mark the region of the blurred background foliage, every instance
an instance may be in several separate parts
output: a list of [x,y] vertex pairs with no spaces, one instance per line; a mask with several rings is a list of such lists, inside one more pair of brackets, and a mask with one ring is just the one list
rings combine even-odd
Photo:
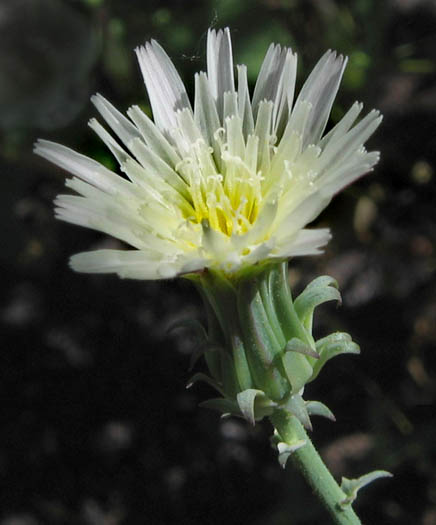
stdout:
[[174,60],[192,96],[194,72],[205,67],[206,28],[231,26],[236,63],[247,63],[252,86],[270,41],[292,46],[299,54],[299,85],[326,48],[333,48],[351,57],[331,119],[333,125],[356,98],[382,111],[386,119],[369,146],[383,153],[377,170],[338,196],[316,223],[330,225],[335,235],[324,256],[293,261],[290,277],[297,293],[312,277],[327,273],[338,279],[344,299],[341,309],[326,304],[316,318],[318,336],[333,330],[349,331],[362,347],[362,356],[337,358],[307,391],[309,398],[322,400],[335,412],[338,422],[315,421],[314,439],[336,476],[356,477],[375,468],[389,469],[396,476],[363,490],[355,505],[365,524],[436,524],[436,291],[436,177],[436,3],[432,0],[308,0],[166,0],[0,0],[0,217],[2,227],[0,324],[3,343],[0,358],[1,427],[0,440],[0,525],[80,524],[97,525],[182,523],[300,525],[326,523],[325,516],[298,475],[290,469],[281,472],[268,442],[268,423],[251,428],[238,420],[222,420],[196,405],[209,394],[205,386],[185,391],[192,340],[187,333],[165,336],[165,328],[174,320],[189,317],[202,319],[201,304],[186,282],[133,282],[111,277],[73,274],[67,267],[68,256],[80,250],[120,244],[100,234],[54,221],[51,200],[62,190],[65,174],[32,155],[32,144],[37,137],[56,140],[114,167],[114,161],[85,126],[94,111],[88,97],[98,90],[123,111],[135,102],[150,110],[132,48],[153,37],[159,41]]

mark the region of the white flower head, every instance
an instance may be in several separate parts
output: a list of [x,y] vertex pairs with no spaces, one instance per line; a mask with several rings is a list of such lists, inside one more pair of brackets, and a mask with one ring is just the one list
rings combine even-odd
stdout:
[[237,88],[235,84],[230,32],[209,30],[207,44],[207,73],[201,72],[195,75],[195,97],[193,110],[181,79],[165,51],[153,40],[136,51],[153,112],[154,122],[137,106],[130,107],[127,119],[99,94],[91,99],[115,137],[93,118],[89,124],[114,155],[126,177],[119,176],[97,162],[58,144],[40,139],[35,146],[35,152],[75,175],[65,184],[79,195],[59,195],[56,200],[56,216],[65,221],[95,229],[113,236],[129,244],[133,250],[100,250],[77,254],[70,259],[73,269],[84,272],[116,272],[122,277],[142,279],[160,279],[209,268],[231,273],[264,260],[282,260],[291,256],[317,254],[330,238],[329,229],[305,229],[327,205],[334,194],[371,169],[379,159],[379,152],[367,152],[363,145],[380,123],[382,117],[374,110],[353,126],[363,106],[356,102],[331,131],[323,135],[347,60],[330,50],[321,58],[294,101],[297,57],[291,49],[271,44],[264,60],[251,99],[248,87],[246,65],[237,66]]

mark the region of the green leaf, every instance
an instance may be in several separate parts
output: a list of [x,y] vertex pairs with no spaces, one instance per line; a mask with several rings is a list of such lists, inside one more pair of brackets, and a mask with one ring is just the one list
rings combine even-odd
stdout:
[[328,276],[321,276],[312,281],[295,300],[294,305],[297,313],[301,321],[310,332],[312,328],[312,322],[314,309],[321,304],[328,301],[335,300],[341,303],[341,296],[337,288],[337,284],[336,280]]
[[360,347],[355,342],[354,343],[348,333],[336,332],[316,342],[316,348],[320,356],[320,358],[313,364],[313,373],[310,379],[311,382],[316,378],[327,361],[340,354],[360,354]]
[[347,497],[341,502],[341,507],[345,507],[351,504],[355,500],[357,496],[357,492],[363,487],[369,484],[378,479],[388,477],[392,477],[392,474],[386,471],[382,470],[377,470],[362,476],[356,479],[350,479],[343,477],[341,484],[341,488]]
[[318,401],[306,401],[306,408],[309,415],[321,416],[331,420],[332,421],[336,421],[335,417],[331,410],[324,404]]

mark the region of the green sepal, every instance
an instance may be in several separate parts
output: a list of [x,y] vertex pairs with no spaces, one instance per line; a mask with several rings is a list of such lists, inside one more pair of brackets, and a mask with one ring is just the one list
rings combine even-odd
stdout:
[[191,371],[194,367],[197,362],[202,356],[208,352],[221,351],[226,351],[221,345],[208,341],[203,341],[195,347],[191,354],[189,366],[189,371]]
[[312,325],[314,309],[321,304],[328,301],[335,300],[341,303],[341,296],[337,288],[338,286],[337,281],[329,276],[322,276],[313,280],[294,301],[294,306],[299,318],[309,332],[312,330]]
[[346,507],[352,504],[357,497],[357,492],[363,487],[369,484],[378,479],[388,477],[392,477],[393,475],[387,471],[381,470],[376,470],[360,477],[356,479],[349,479],[342,476],[341,487],[342,491],[346,494],[346,497],[340,504],[342,508]]
[[309,416],[315,415],[313,416],[321,416],[326,418],[334,422],[337,421],[332,411],[324,404],[318,401],[305,401],[306,407]]
[[[222,417],[233,416],[244,418],[253,425],[258,421],[272,414],[277,405],[266,396],[262,391],[254,389],[248,389],[245,391],[241,392],[236,396],[236,400],[225,398],[213,398],[200,403],[200,407],[216,410],[222,413]],[[210,383],[204,376],[198,379]]]
[[305,402],[300,394],[296,394],[289,397],[289,398],[285,403],[280,406],[283,410],[296,417],[305,428],[312,431],[312,425],[310,419],[309,413]]
[[194,367],[196,363],[201,357],[209,352],[218,351],[216,350],[226,351],[220,344],[211,341],[203,325],[197,319],[184,319],[171,324],[167,330],[167,334],[181,328],[184,329],[192,330],[194,333],[198,342],[194,348],[190,357],[189,370],[191,371]]
[[313,373],[310,379],[311,382],[316,378],[327,361],[340,354],[360,354],[360,347],[354,342],[352,340],[350,335],[342,332],[336,332],[321,339],[316,342],[316,349],[320,356],[320,358],[313,364]]
[[307,345],[297,338],[293,338],[286,344],[286,350],[281,359],[285,372],[291,387],[291,394],[295,394],[300,391],[302,387],[306,384],[313,374],[313,369],[306,356],[313,355],[313,351],[311,347]]
[[240,391],[232,357],[228,352],[224,352],[220,354],[221,362],[221,378],[222,386],[226,396],[230,398],[235,398],[237,393]]
[[215,380],[203,373],[201,372],[197,372],[199,373],[194,374],[189,380],[186,386],[187,389],[191,388],[194,384],[200,381],[206,383],[212,387],[218,392],[222,395],[224,395],[223,389],[221,387]]
[[267,396],[275,400],[280,400],[288,391],[288,382],[279,369],[273,365],[275,357],[282,352],[282,348],[269,322],[259,289],[260,280],[265,276],[257,275],[254,279],[241,280],[238,287],[238,309],[243,335],[243,340],[248,362],[254,385],[265,392]]
[[279,434],[277,430],[274,427],[273,433],[270,437],[269,439],[271,447],[272,447],[275,451],[277,448],[278,443],[282,441],[282,439]]
[[318,359],[320,358],[320,355],[310,346],[306,344],[298,338],[294,337],[286,343],[285,351],[290,351],[295,352]]
[[263,391],[255,389],[247,389],[237,394],[236,399],[237,399],[237,403],[244,418],[254,426],[256,421],[272,414],[273,410],[277,405],[267,397]]
[[230,341],[232,348],[233,358],[235,373],[240,389],[245,390],[253,387],[253,380],[251,376],[243,340],[242,339],[242,331],[240,330],[233,330],[230,337]]
[[[222,357],[220,362],[219,375],[223,383],[227,395],[231,397],[238,391],[253,387],[253,382],[247,359],[240,322],[237,309],[237,296],[236,289],[232,283],[221,274],[214,271],[210,270],[205,272],[200,281],[201,287],[200,289],[208,309],[209,326],[214,328],[216,333],[217,326],[213,326],[211,315],[213,311],[218,322],[213,324],[218,325],[225,339],[227,354],[232,354],[233,363],[231,366],[229,359]],[[232,390],[228,392],[227,387],[229,377],[225,377],[225,365],[229,366],[233,369],[231,382]],[[210,359],[206,359],[208,364],[214,365],[216,371],[216,364],[211,361],[210,354],[205,354]]]
[[288,281],[288,267],[287,263],[283,263],[278,266],[273,267],[269,275],[269,285],[270,293],[273,299],[275,312],[279,323],[283,332],[286,341],[290,340],[295,337],[306,343],[310,346],[314,343],[312,335],[305,327],[302,323],[295,309]]
[[289,444],[282,442],[277,443],[278,459],[280,466],[284,469],[289,458],[294,452],[302,447],[306,444],[306,440],[298,440],[291,444]]
[[213,322],[215,332],[218,328],[225,340],[228,344],[228,323],[236,316],[235,293],[235,289],[229,281],[220,273],[209,269],[201,274],[196,284],[206,304],[211,308],[207,310],[209,322],[214,317],[219,323]]
[[225,398],[214,398],[204,401],[199,404],[200,407],[215,410],[221,412],[223,416],[231,415],[238,417],[243,417],[236,401]]
[[254,401],[258,395],[264,395],[263,391],[255,389],[247,389],[237,394],[237,397],[236,397],[238,405],[243,415],[247,421],[253,425],[255,424],[254,407]]
[[169,334],[175,330],[181,328],[190,329],[194,332],[197,337],[199,341],[208,339],[207,333],[203,325],[198,320],[194,319],[183,319],[177,321],[173,323],[167,328],[166,333]]
[[[193,281],[197,284],[197,288],[203,300],[206,312],[207,322],[207,328],[208,340],[215,342],[222,345],[225,345],[225,337],[213,308],[208,299],[208,296],[205,290],[198,284],[199,280],[197,275],[197,279]],[[221,383],[222,382],[221,373],[221,354],[217,352],[206,352],[204,356],[207,366],[212,377]]]
[[274,270],[270,270],[263,275],[259,285],[260,294],[268,321],[281,348],[286,344],[286,338],[279,320],[276,306],[274,302],[274,295],[272,291],[272,281],[271,275]]

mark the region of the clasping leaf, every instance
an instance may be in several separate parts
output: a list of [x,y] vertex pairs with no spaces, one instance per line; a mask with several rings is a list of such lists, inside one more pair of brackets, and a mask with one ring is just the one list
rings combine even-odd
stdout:
[[357,497],[357,493],[361,488],[378,479],[386,477],[392,477],[392,474],[386,471],[382,470],[377,470],[372,472],[355,479],[342,478],[341,488],[347,497],[341,502],[341,506],[345,507],[351,504]]

